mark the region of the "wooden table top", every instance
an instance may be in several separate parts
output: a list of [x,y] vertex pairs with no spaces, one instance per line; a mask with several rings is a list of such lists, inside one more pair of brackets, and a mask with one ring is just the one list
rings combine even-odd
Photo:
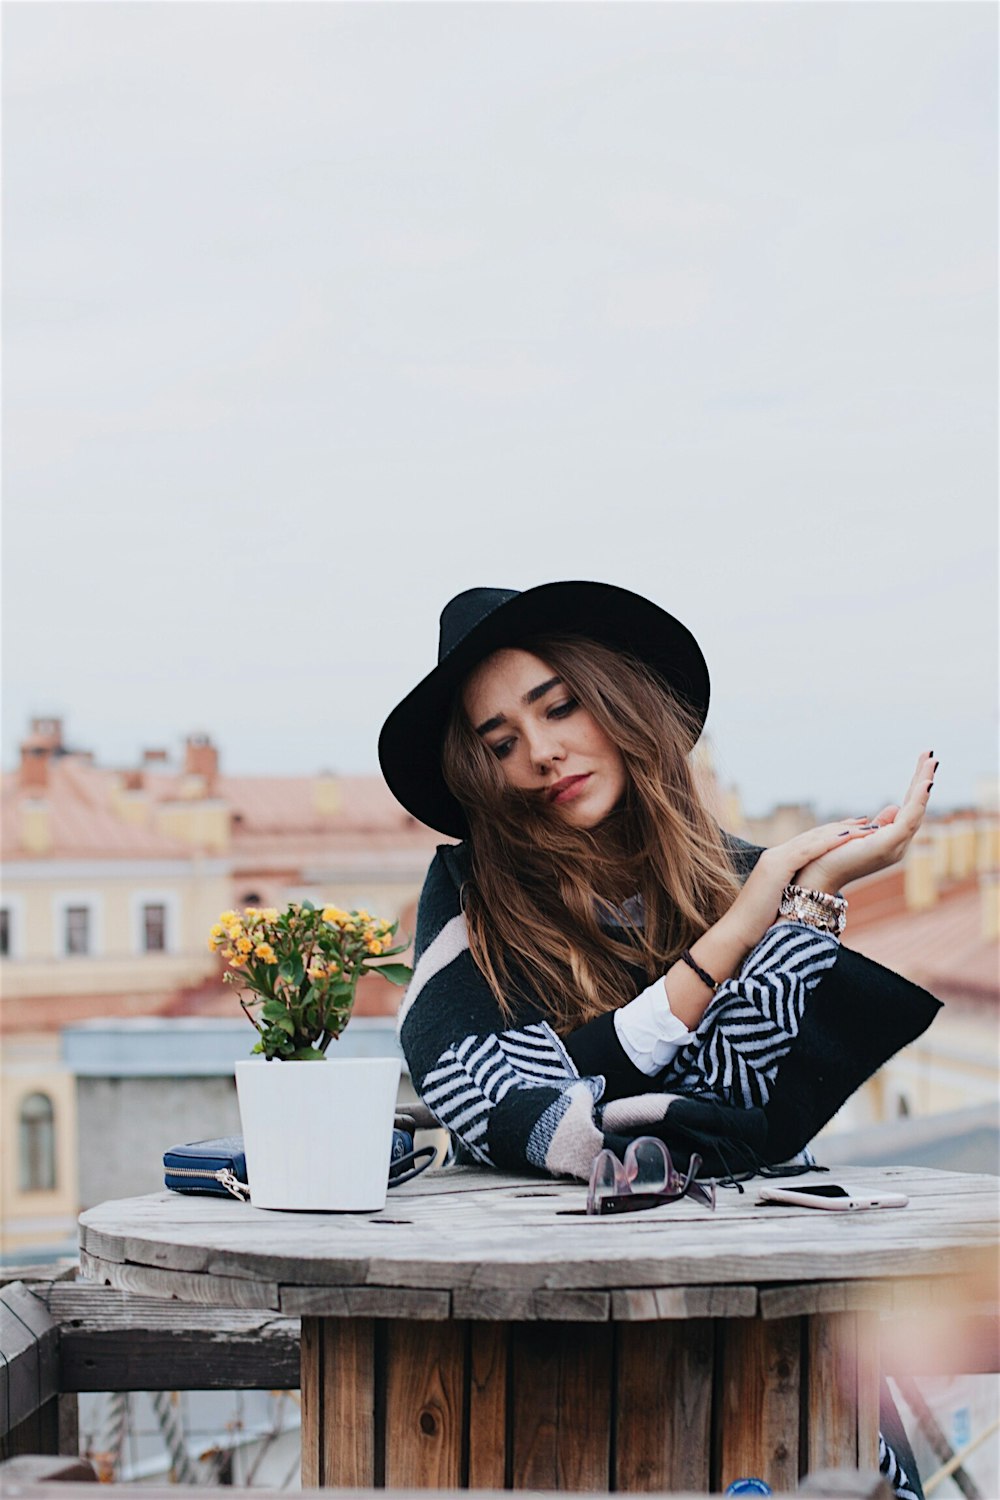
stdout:
[[990,1277],[998,1238],[998,1178],[909,1167],[857,1167],[787,1179],[786,1186],[835,1180],[856,1194],[879,1190],[908,1194],[908,1208],[839,1213],[758,1204],[759,1177],[742,1192],[720,1188],[715,1213],[687,1199],[654,1210],[608,1219],[565,1214],[586,1202],[583,1184],[469,1168],[431,1172],[391,1192],[384,1211],[361,1214],[291,1213],[256,1209],[236,1200],[164,1192],[102,1203],[81,1215],[81,1274],[135,1292],[195,1302],[274,1309],[288,1315],[570,1319],[593,1320],[788,1313],[890,1303],[869,1298],[903,1280],[928,1279],[945,1296],[984,1263]]

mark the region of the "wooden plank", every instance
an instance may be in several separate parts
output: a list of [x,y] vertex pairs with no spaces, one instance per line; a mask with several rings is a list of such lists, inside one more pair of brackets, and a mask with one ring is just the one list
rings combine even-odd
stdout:
[[707,1286],[703,1287],[671,1287],[633,1288],[614,1291],[611,1295],[611,1316],[614,1321],[633,1322],[722,1317],[752,1317],[756,1315],[758,1298],[757,1288],[744,1286],[727,1287]]
[[611,1325],[520,1323],[511,1327],[512,1398],[511,1425],[511,1482],[515,1489],[552,1489],[607,1492],[610,1488],[611,1410],[611,1386],[613,1362],[613,1331]]
[[815,1314],[807,1319],[807,1363],[804,1414],[807,1426],[805,1437],[806,1472],[856,1465],[858,1443],[858,1368],[857,1315],[849,1310]]
[[375,1376],[374,1323],[365,1319],[341,1320],[306,1317],[302,1318],[301,1367],[301,1458],[303,1487],[336,1486],[371,1487],[375,1482]]
[[713,1478],[713,1488],[723,1489],[740,1477],[757,1476],[779,1492],[795,1489],[798,1474],[800,1383],[800,1320],[792,1318],[783,1320],[728,1320],[723,1324],[722,1387],[717,1428],[717,1473]]
[[871,1310],[890,1309],[894,1304],[895,1295],[892,1282],[885,1280],[860,1280],[808,1283],[762,1288],[759,1293],[760,1316],[766,1320],[796,1316],[843,1312],[862,1309]]
[[880,1383],[881,1371],[880,1322],[876,1314],[861,1311],[856,1314],[857,1332],[857,1401],[858,1405],[857,1464],[861,1471],[878,1470]]
[[469,1378],[468,1439],[468,1487],[473,1490],[503,1490],[507,1485],[507,1390],[509,1330],[504,1323],[475,1321],[469,1324],[468,1364]]
[[84,1392],[169,1390],[298,1389],[300,1375],[299,1320],[279,1319],[252,1331],[190,1329],[180,1326],[173,1330],[134,1328],[64,1328],[61,1337],[61,1384],[64,1392]]
[[174,1298],[181,1301],[209,1305],[223,1304],[246,1308],[279,1309],[279,1291],[277,1283],[267,1283],[230,1277],[104,1261],[85,1251],[81,1251],[81,1272],[84,1277],[105,1286],[152,1297]]
[[283,1286],[278,1293],[282,1313],[299,1316],[397,1318],[417,1320],[447,1320],[451,1314],[451,1295],[445,1290],[368,1287],[315,1287]]
[[459,1488],[462,1484],[464,1405],[465,1331],[460,1324],[418,1323],[401,1320],[386,1326],[385,1411],[385,1488]]
[[461,1288],[452,1293],[452,1310],[454,1318],[473,1321],[502,1321],[605,1322],[609,1319],[611,1300],[609,1292],[595,1290],[566,1290],[541,1288],[533,1290],[506,1289],[482,1290]]
[[[4,1436],[27,1421],[43,1422],[36,1414],[59,1394],[58,1326],[38,1299],[19,1282],[14,1281],[0,1290],[0,1432]],[[47,1441],[48,1427],[43,1434],[40,1429],[39,1442]],[[37,1451],[47,1452],[55,1449],[44,1447]]]
[[306,1317],[301,1320],[300,1354],[301,1446],[301,1484],[304,1489],[318,1486],[324,1483],[322,1442],[324,1378],[323,1322],[319,1319]]
[[711,1423],[714,1358],[714,1326],[710,1319],[693,1319],[680,1327],[669,1321],[626,1324],[616,1329],[615,1466],[613,1486],[617,1491],[709,1491],[710,1484]]

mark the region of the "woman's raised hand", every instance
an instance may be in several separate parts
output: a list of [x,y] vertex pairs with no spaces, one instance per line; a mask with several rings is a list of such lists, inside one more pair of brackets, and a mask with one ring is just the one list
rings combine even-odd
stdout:
[[742,935],[746,948],[753,948],[776,918],[784,886],[794,882],[807,888],[837,892],[850,881],[899,861],[922,822],[937,763],[930,752],[918,759],[916,770],[902,805],[886,807],[873,818],[835,821],[810,830],[763,852],[724,921]]
[[810,868],[823,856],[844,846],[859,845],[874,836],[878,829],[874,821],[858,819],[837,821],[809,830],[763,852],[723,921],[742,934],[745,950],[753,948],[776,919],[784,887],[795,880],[802,867]]
[[845,847],[833,847],[804,864],[796,873],[794,882],[806,888],[837,893],[849,882],[900,862],[922,823],[938,763],[930,751],[919,756],[913,777],[901,805],[888,805],[868,821],[876,828],[862,846],[854,840],[843,840]]

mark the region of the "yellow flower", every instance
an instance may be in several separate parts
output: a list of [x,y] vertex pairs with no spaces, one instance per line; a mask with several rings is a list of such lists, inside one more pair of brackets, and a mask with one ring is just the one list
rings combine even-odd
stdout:
[[220,923],[215,923],[210,930],[213,937],[220,937],[224,934],[225,930],[224,926]]
[[278,962],[270,944],[266,943],[259,943],[254,951],[255,956],[264,962],[269,964]]
[[236,948],[239,953],[245,956],[252,951],[254,946],[252,941],[245,936],[241,936],[236,941]]
[[221,914],[219,922],[227,926],[238,920],[237,913],[234,911],[230,910]]
[[243,928],[241,923],[237,921],[228,928],[228,936],[232,941],[236,941],[243,933]]
[[349,914],[341,909],[331,906],[323,909],[322,914],[322,919],[327,922],[339,925],[343,925],[349,921]]
[[308,973],[309,977],[313,980],[319,980],[325,978],[327,972],[321,965],[314,965],[309,968]]
[[211,936],[208,939],[207,945],[210,951],[214,952],[217,947],[217,943],[215,937]]
[[279,915],[277,908],[264,908],[260,914],[264,920],[271,922],[276,921]]
[[222,956],[226,959],[232,959],[234,956],[234,950],[230,947],[222,949]]
[[375,955],[381,954],[382,950],[382,944],[377,938],[371,938],[367,944],[367,949],[370,954]]
[[260,915],[259,909],[251,906],[244,907],[244,916],[251,919],[257,919]]
[[230,961],[230,967],[236,969],[244,967],[246,960],[242,957],[233,957]]
[[367,922],[371,920],[369,912],[365,909],[359,909],[355,914],[360,920]]
[[337,974],[339,971],[339,965],[335,962],[330,962],[328,966],[327,973],[332,976]]

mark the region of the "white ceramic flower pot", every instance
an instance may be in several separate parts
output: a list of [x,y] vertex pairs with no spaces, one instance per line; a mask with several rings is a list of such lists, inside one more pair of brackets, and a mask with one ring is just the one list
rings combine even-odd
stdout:
[[385,1206],[395,1104],[401,1065],[398,1058],[375,1057],[305,1061],[246,1060],[234,1065],[252,1205],[260,1208],[323,1211],[377,1211]]

